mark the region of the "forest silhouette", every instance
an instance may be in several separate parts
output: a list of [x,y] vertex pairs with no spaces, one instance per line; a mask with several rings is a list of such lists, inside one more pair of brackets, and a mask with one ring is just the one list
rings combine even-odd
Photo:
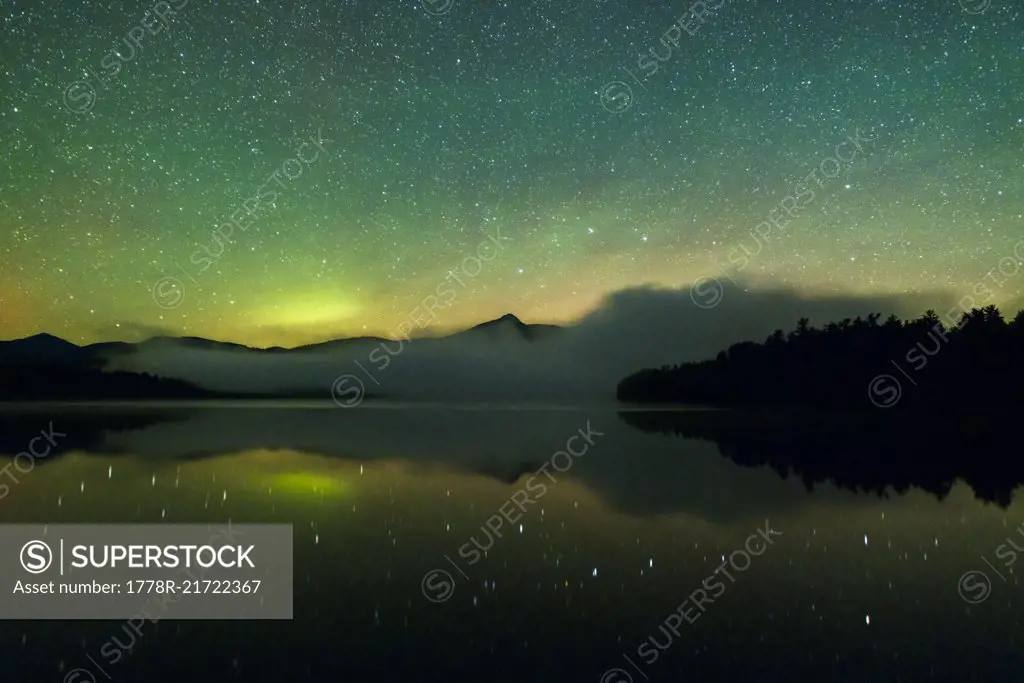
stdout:
[[777,330],[762,343],[749,342],[736,343],[713,359],[640,371],[621,380],[616,390],[619,401],[642,403],[682,403],[735,408],[794,407],[817,410],[894,408],[893,412],[948,410],[999,411],[1021,403],[1024,367],[1024,310],[1008,323],[994,305],[964,312],[959,319],[946,326],[933,309],[916,320],[902,321],[894,315],[880,323],[881,313],[833,322],[821,328],[812,327],[804,317],[790,333]]

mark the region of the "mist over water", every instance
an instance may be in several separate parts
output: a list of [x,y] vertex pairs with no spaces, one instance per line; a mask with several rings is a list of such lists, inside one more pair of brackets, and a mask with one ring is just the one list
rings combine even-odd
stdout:
[[134,355],[116,359],[114,367],[181,378],[211,389],[227,391],[272,392],[322,387],[326,397],[335,378],[347,373],[359,378],[369,393],[397,399],[456,401],[552,401],[613,400],[617,382],[635,370],[715,357],[718,352],[742,340],[762,341],[776,329],[791,330],[802,316],[817,324],[876,313],[906,317],[919,316],[928,306],[940,307],[950,299],[941,295],[803,297],[793,290],[761,289],[724,280],[709,283],[703,300],[688,289],[631,288],[610,296],[595,311],[558,332],[543,335],[529,342],[512,328],[494,330],[494,334],[465,333],[445,338],[415,337],[410,340],[355,340],[329,349],[280,354],[190,348],[173,343],[143,347]]

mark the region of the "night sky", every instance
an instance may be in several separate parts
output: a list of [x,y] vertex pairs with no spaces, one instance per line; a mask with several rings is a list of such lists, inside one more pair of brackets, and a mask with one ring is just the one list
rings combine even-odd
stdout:
[[[425,297],[447,287],[456,293],[428,324],[436,331],[470,325],[511,312],[528,322],[564,322],[586,314],[609,292],[643,284],[687,288],[700,276],[733,277],[750,287],[793,287],[806,294],[966,293],[995,270],[994,304],[1019,302],[1024,283],[1013,248],[1024,235],[1024,10],[1018,0],[708,0],[704,6],[652,0],[437,0],[77,2],[5,0],[0,18],[0,339],[47,331],[78,343],[180,333],[258,345],[291,345],[342,336],[391,333]],[[762,238],[753,236],[789,195],[800,206]]]

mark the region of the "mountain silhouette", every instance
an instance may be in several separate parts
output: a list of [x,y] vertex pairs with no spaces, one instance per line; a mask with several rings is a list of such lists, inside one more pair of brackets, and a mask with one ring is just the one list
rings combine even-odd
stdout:
[[497,319],[476,325],[453,336],[462,336],[482,333],[494,337],[506,337],[518,335],[527,340],[536,340],[561,331],[561,327],[555,325],[539,324],[528,325],[512,314],[506,314]]
[[[49,333],[41,333],[30,337],[0,342],[0,364],[9,363],[65,363],[78,364],[89,360],[106,358],[112,355],[127,355],[142,349],[171,346],[188,349],[241,351],[256,353],[298,353],[336,348],[356,344],[384,342],[388,343],[394,340],[372,336],[365,336],[336,339],[288,348],[278,346],[265,348],[252,347],[241,344],[191,336],[178,337],[168,336],[155,336],[140,342],[101,342],[80,346]],[[516,335],[526,340],[538,339],[562,330],[560,326],[545,324],[526,324],[513,314],[505,314],[499,318],[478,324],[470,328],[440,337],[423,339],[440,340],[481,333],[496,336]]]
[[79,364],[85,362],[94,355],[86,349],[51,334],[42,333],[27,338],[4,342],[0,342],[0,364],[27,364],[31,363],[52,364]]
[[[275,347],[261,348],[191,336],[180,337],[156,336],[137,343],[121,342],[101,342],[80,346],[51,334],[44,333],[25,338],[0,342],[0,400],[183,399],[208,398],[322,398],[329,395],[330,387],[301,387],[271,392],[211,390],[181,379],[111,368],[117,361],[144,353],[197,352],[241,354],[246,357],[295,356],[400,343],[394,340],[368,336],[338,339],[290,348]],[[562,330],[559,326],[526,324],[510,313],[501,317],[446,336],[415,339],[418,345],[444,344],[447,340],[480,339],[486,342],[522,341],[530,343]]]

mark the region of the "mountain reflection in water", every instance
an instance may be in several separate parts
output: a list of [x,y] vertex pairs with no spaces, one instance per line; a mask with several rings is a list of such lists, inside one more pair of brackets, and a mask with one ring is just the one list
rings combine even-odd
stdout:
[[[512,410],[401,406],[346,411],[297,406],[51,409],[2,416],[0,450],[10,458],[50,423],[67,437],[11,486],[0,508],[2,522],[290,522],[295,528],[295,619],[291,622],[162,622],[146,625],[126,656],[113,664],[98,653],[113,635],[128,639],[118,622],[6,622],[3,635],[10,646],[2,667],[12,680],[61,680],[71,669],[103,667],[113,680],[518,680],[598,681],[606,671],[636,663],[650,680],[1011,680],[1022,662],[1017,579],[994,550],[1015,534],[1021,515],[1009,496],[1019,479],[993,476],[995,458],[969,450],[967,459],[918,436],[919,454],[897,452],[915,443],[909,435],[855,430],[840,422],[829,427],[700,411],[657,413],[611,409]],[[652,665],[636,653],[652,634],[665,644],[660,625],[766,520],[783,535],[677,636]],[[533,474],[589,422],[594,443],[546,488],[473,564],[458,552]],[[958,593],[958,580],[969,570],[988,571],[992,598],[970,605]],[[441,604],[426,599],[420,582],[436,568],[451,573],[455,592]],[[944,444],[1002,448],[1000,440],[975,423],[959,437],[946,430]],[[1005,582],[991,572],[984,560],[1001,569]]]

